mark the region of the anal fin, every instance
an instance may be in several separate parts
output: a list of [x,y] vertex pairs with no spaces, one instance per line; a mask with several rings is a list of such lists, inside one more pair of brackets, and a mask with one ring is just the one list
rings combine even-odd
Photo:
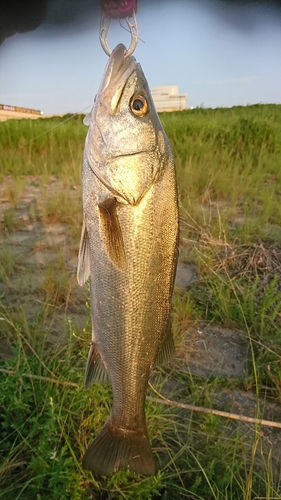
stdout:
[[87,390],[94,382],[98,382],[106,384],[110,384],[110,381],[108,373],[104,363],[98,351],[96,343],[92,341],[89,352],[85,372],[85,376],[84,385]]
[[100,220],[102,232],[108,255],[111,260],[118,269],[124,269],[126,263],[126,259],[123,238],[121,229],[117,213],[116,206],[117,203],[115,198],[109,198],[99,205],[99,210]]
[[175,348],[173,336],[171,327],[171,323],[170,318],[167,323],[164,339],[163,340],[159,351],[156,358],[154,366],[159,366],[165,364],[166,364],[174,357],[175,353]]

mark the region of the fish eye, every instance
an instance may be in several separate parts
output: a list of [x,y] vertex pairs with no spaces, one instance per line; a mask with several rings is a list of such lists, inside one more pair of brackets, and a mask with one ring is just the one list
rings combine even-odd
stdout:
[[147,114],[149,109],[147,100],[141,95],[135,95],[131,98],[130,103],[130,108],[133,114],[137,116],[143,117]]

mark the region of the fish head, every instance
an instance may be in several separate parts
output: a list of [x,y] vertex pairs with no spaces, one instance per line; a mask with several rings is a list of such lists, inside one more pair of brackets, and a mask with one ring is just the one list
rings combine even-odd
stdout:
[[155,108],[148,83],[140,65],[133,56],[126,57],[126,47],[120,43],[113,51],[106,66],[103,78],[95,101],[90,120],[90,126],[85,147],[86,157],[93,171],[103,184],[125,203],[135,204],[142,198],[152,185],[164,164],[166,156],[171,154],[168,140],[165,134]]

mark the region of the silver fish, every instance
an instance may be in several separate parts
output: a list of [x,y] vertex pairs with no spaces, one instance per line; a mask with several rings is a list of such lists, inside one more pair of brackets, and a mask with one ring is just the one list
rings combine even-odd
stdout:
[[147,475],[155,473],[155,465],[148,437],[144,408],[148,379],[153,366],[168,361],[175,351],[171,329],[170,310],[178,253],[178,212],[177,193],[174,164],[170,145],[158,117],[144,73],[133,56],[126,57],[126,47],[120,43],[113,51],[108,61],[89,121],[90,125],[85,144],[82,174],[83,200],[83,225],[79,253],[77,277],[82,286],[90,276],[92,328],[92,340],[85,373],[85,386],[89,387],[94,382],[110,382],[113,390],[113,403],[111,412],[104,426],[87,449],[83,459],[84,468],[99,474],[106,475],[128,467],[134,472]]

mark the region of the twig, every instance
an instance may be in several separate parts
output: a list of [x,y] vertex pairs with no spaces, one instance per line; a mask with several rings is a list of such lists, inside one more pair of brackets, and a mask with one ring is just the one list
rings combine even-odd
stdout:
[[250,417],[213,409],[195,406],[187,404],[180,403],[166,398],[162,395],[153,387],[151,383],[148,384],[154,392],[161,397],[157,398],[151,396],[147,396],[147,399],[153,402],[161,404],[166,404],[167,406],[171,406],[189,410],[192,411],[202,412],[236,420],[272,427],[281,428],[281,423],[267,420]]
[[[147,400],[157,403],[189,410],[192,411],[202,412],[236,420],[272,427],[281,428],[281,423],[277,422],[239,415],[223,411],[201,407],[181,403],[168,399],[163,396],[149,383],[149,385],[154,392],[160,397],[158,398],[147,396]],[[54,383],[61,385],[79,388],[79,384],[75,383],[32,374],[22,373],[20,376],[44,381]],[[0,372],[8,374],[19,374],[15,370],[1,369],[0,367]]]
[[0,372],[8,374],[16,374],[23,377],[27,377],[27,378],[40,380],[42,381],[54,383],[66,386],[75,387],[79,387],[79,385],[75,383],[47,377],[36,375],[26,373],[22,373],[20,374],[17,372],[13,370],[3,369],[0,368]]

